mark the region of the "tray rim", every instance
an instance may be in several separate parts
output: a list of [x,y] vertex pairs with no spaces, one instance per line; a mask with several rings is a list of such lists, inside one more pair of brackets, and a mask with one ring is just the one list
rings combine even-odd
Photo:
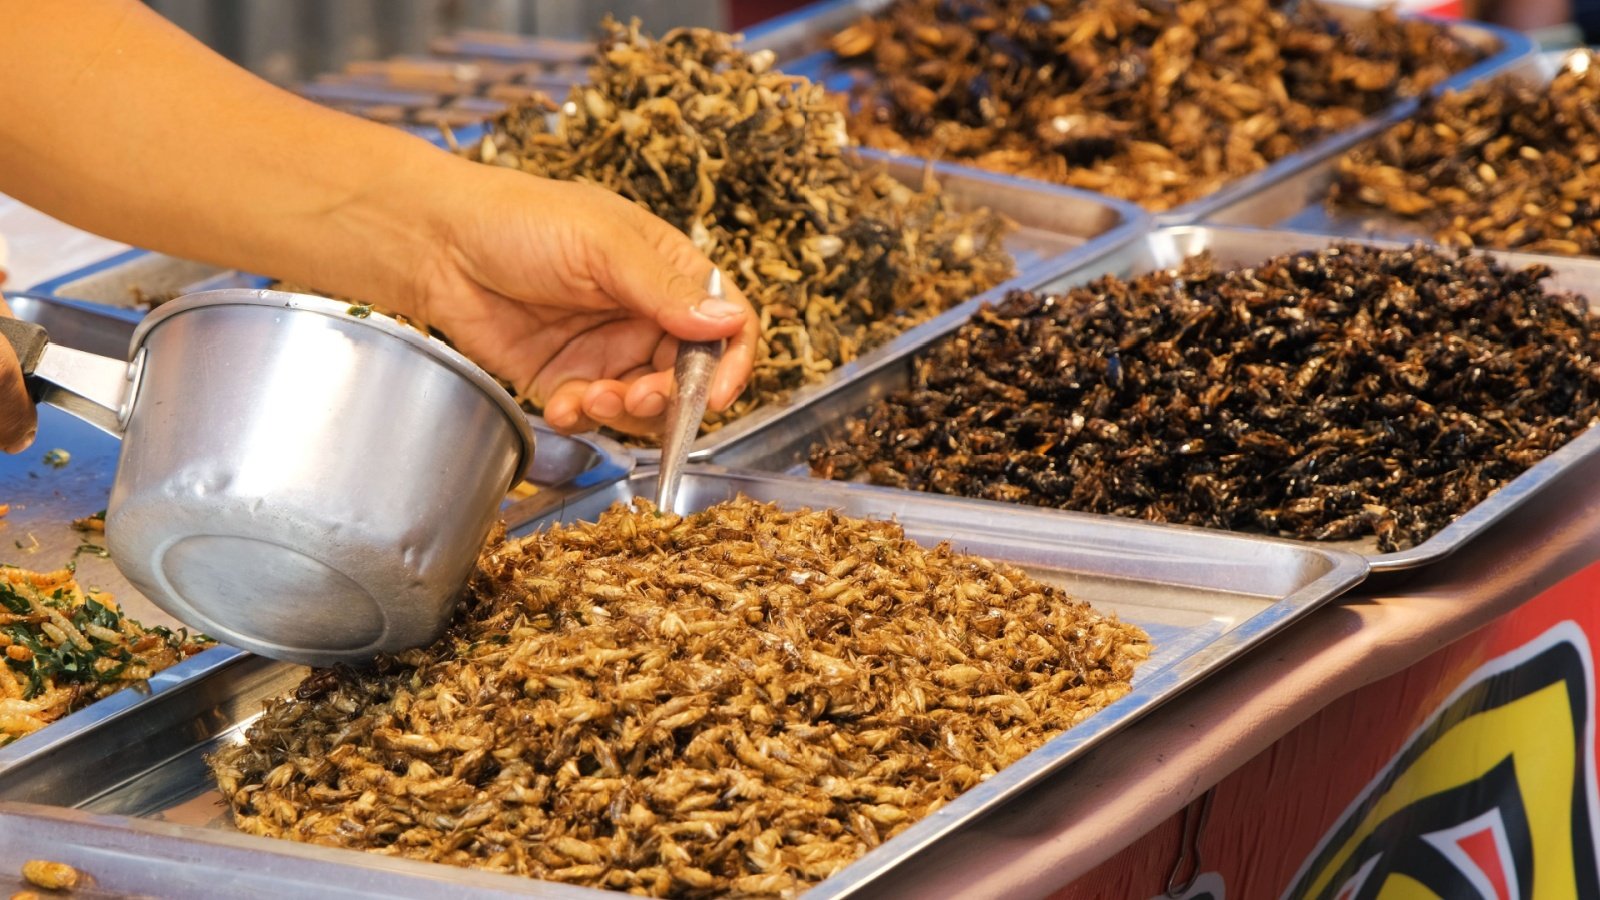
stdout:
[[75,282],[120,266],[126,265],[156,253],[142,248],[131,247],[85,265],[29,286],[21,291],[39,298],[84,305],[111,315],[115,318],[137,321],[144,316],[144,311],[129,307],[124,307],[64,296],[60,292],[62,288]]
[[148,702],[235,665],[248,654],[244,651],[224,644],[218,644],[151,675],[146,689],[127,687],[81,708],[0,748],[0,780],[11,769],[50,756],[57,746],[125,718],[138,715]]
[[83,300],[65,298],[31,288],[26,290],[10,291],[5,292],[6,299],[20,298],[35,302],[70,310],[75,314],[108,321],[127,326],[130,339],[133,331],[144,314],[142,311]]
[[[11,819],[22,825],[37,824],[41,829],[70,831],[74,839],[52,846],[51,859],[66,857],[69,864],[78,848],[137,858],[140,866],[156,873],[188,870],[202,856],[212,869],[238,864],[258,881],[289,887],[336,889],[338,897],[403,898],[433,899],[446,889],[454,896],[481,898],[541,897],[550,900],[595,900],[615,895],[594,889],[500,873],[249,835],[236,831],[183,826],[151,819],[89,812],[85,810],[3,799],[0,803],[0,820]],[[119,887],[96,873],[94,864],[85,864],[80,871],[97,880],[97,888]],[[349,876],[350,884],[330,884],[324,877]],[[312,872],[300,874],[291,866],[311,866]],[[368,859],[350,859],[351,852]],[[247,896],[263,896],[252,890]]]

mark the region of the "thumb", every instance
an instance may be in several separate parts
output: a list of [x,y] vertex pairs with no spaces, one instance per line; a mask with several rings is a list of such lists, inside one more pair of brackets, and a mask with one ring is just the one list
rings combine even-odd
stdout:
[[747,301],[737,293],[732,296],[712,297],[706,290],[703,286],[696,288],[696,296],[691,304],[677,303],[664,304],[656,313],[656,321],[666,332],[683,340],[700,341],[734,337],[744,330],[747,322],[753,320],[754,314]]
[[707,291],[707,280],[714,267],[702,256],[686,267],[676,264],[643,237],[629,229],[627,239],[603,241],[600,263],[594,276],[597,283],[617,304],[655,322],[667,333],[684,340],[701,341],[732,337],[739,334],[754,317],[754,312],[740,291],[724,278],[724,298],[712,298]]
[[[701,341],[729,339],[713,379],[709,399],[712,410],[727,410],[741,394],[752,373],[760,341],[760,319],[739,287],[723,277],[723,298],[711,298],[706,285],[714,266],[686,235],[634,203],[623,200],[615,206],[616,220],[624,239],[600,242],[600,285],[615,302],[655,321],[665,332],[682,340]],[[612,200],[622,200],[616,195],[606,195]]]
[[755,319],[755,311],[736,285],[724,277],[722,299],[712,298],[706,290],[713,265],[684,233],[632,203],[610,194],[609,200],[616,200],[611,239],[589,243],[601,255],[592,277],[615,303],[651,319],[670,335],[688,341],[711,341],[736,335]]
[[[36,412],[26,386],[23,374],[15,352],[9,342],[0,339],[0,449],[7,453],[19,453],[32,444],[37,429]],[[8,318],[12,317],[9,305],[0,296],[0,314]]]

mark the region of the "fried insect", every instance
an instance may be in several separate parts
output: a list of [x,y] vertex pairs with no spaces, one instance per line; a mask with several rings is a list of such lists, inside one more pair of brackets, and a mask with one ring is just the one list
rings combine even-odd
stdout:
[[992,211],[959,211],[932,181],[913,190],[882,171],[868,171],[850,160],[842,102],[818,85],[773,71],[771,53],[742,53],[731,35],[697,29],[675,29],[656,41],[609,21],[588,86],[578,87],[557,111],[538,103],[526,103],[501,116],[480,144],[468,150],[472,158],[546,177],[590,183],[617,192],[681,229],[740,286],[759,312],[763,338],[750,387],[729,412],[707,416],[707,428],[718,427],[823,376],[881,343],[1006,279],[1013,265],[1001,242],[1008,225]]
[[82,879],[81,873],[73,867],[64,863],[42,860],[28,860],[23,864],[21,872],[25,880],[35,886],[54,891],[70,891],[77,887]]
[[658,896],[795,895],[1127,692],[1134,668],[1150,652],[1145,634],[1010,566],[914,543],[892,522],[855,519],[829,511],[787,511],[741,498],[686,517],[659,514],[646,502],[613,507],[594,524],[563,525],[515,542],[492,539],[473,578],[466,606],[449,634],[431,647],[380,659],[375,670],[317,672],[297,697],[272,702],[241,743],[218,752],[209,762],[240,829],[254,833]]
[[1125,280],[1109,276],[1059,297],[1016,293],[917,360],[912,386],[878,402],[809,454],[813,474],[979,498],[1317,540],[1374,537],[1381,551],[1403,549],[1428,537],[1593,424],[1600,413],[1600,334],[1582,298],[1543,290],[1544,266],[1508,271],[1485,257],[1417,247],[1399,252],[1349,244],[1273,258],[1251,268],[1218,269],[1206,255],[1189,259],[1181,268]]
[[1466,247],[1487,247],[1570,255],[1600,255],[1600,65],[1600,58],[1590,51],[1575,51],[1550,84],[1536,87],[1514,78],[1500,79],[1465,92],[1447,94],[1425,106],[1425,110],[1343,157],[1328,196],[1330,206],[1377,211],[1419,224],[1443,244]]
[[1310,0],[1285,13],[1269,0],[1148,2],[1144,0],[999,0],[983,3],[937,0],[899,0],[883,12],[864,18],[835,37],[832,47],[845,60],[866,65],[868,77],[857,87],[850,133],[867,145],[952,160],[1108,193],[1160,211],[1200,197],[1336,132],[1350,128],[1404,96],[1417,94],[1481,57],[1481,52],[1435,24],[1401,19],[1388,9],[1352,26]]

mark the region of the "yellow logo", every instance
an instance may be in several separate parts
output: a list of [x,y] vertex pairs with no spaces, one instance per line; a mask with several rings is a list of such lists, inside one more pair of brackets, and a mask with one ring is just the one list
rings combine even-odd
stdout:
[[1368,786],[1325,837],[1284,896],[1298,900],[1452,900],[1569,900],[1600,897],[1600,870],[1596,860],[1593,680],[1586,636],[1574,622],[1563,622],[1518,650],[1489,663],[1470,676]]

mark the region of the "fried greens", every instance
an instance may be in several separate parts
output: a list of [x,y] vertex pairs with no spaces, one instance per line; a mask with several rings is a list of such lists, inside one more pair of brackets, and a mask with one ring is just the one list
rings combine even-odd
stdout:
[[109,594],[81,588],[70,568],[44,573],[3,566],[0,570],[0,745],[4,745],[123,688],[140,685],[154,674],[212,645],[208,639],[155,626],[147,628],[123,615]]

